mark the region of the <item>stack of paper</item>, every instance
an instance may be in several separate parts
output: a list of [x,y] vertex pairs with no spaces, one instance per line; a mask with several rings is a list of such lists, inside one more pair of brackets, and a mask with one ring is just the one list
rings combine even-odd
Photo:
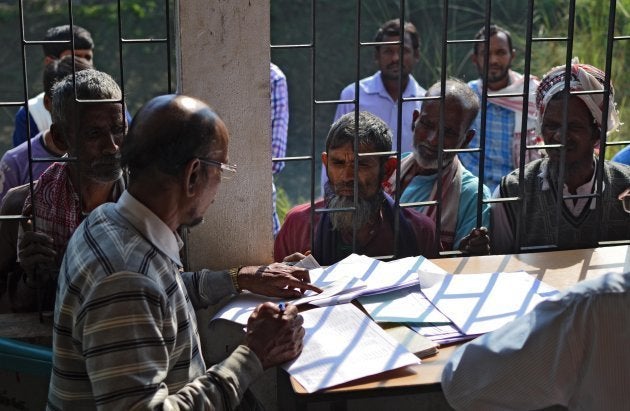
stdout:
[[339,305],[313,309],[302,313],[306,332],[303,351],[297,359],[283,366],[309,393],[382,372],[414,364],[419,364],[420,360],[392,338],[367,316],[351,304]]
[[460,332],[469,336],[474,336],[492,331],[532,310],[534,306],[544,299],[541,295],[549,296],[557,291],[525,272],[514,272],[512,273],[498,273],[455,275],[448,275],[440,282],[428,288],[422,289],[423,294],[431,301],[433,305],[449,318]]
[[[362,295],[372,295],[405,288],[411,286],[418,286],[419,282],[418,271],[421,270],[441,273],[445,272],[422,256],[405,258],[388,262],[383,262],[369,257],[353,254],[343,260],[331,266],[324,268],[317,268],[309,270],[311,282],[324,290],[320,295],[308,290],[303,297],[289,302],[296,305],[308,303],[319,306],[326,306],[347,303]],[[246,324],[249,316],[257,305],[266,301],[280,301],[280,300],[244,292],[233,298],[220,310],[216,313],[213,319],[221,319]],[[309,265],[316,264],[311,257]]]

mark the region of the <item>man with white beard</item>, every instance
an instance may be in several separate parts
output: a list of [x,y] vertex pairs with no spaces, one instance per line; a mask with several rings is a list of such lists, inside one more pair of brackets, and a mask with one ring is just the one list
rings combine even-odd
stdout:
[[[322,153],[322,162],[329,177],[325,187],[325,198],[316,202],[299,205],[290,210],[275,242],[274,257],[279,262],[291,254],[311,252],[321,265],[330,265],[353,253],[377,257],[390,256],[396,258],[421,255],[431,257],[436,255],[435,227],[431,219],[409,208],[398,208],[391,197],[383,192],[382,184],[396,167],[396,159],[389,156],[392,146],[392,134],[383,120],[368,112],[359,112],[358,126],[355,127],[355,112],[344,115],[332,125],[326,140],[326,151]],[[314,227],[314,239],[311,243],[311,220]],[[358,197],[355,209],[355,177]],[[355,133],[357,137],[358,159],[355,151]],[[399,217],[398,231],[395,230],[397,212]],[[358,167],[355,171],[355,157]],[[316,212],[323,208],[325,212]]]
[[[444,131],[443,150],[466,148],[475,134],[475,130],[470,128],[478,113],[480,104],[477,95],[464,83],[456,79],[450,79],[446,81],[443,97],[424,101],[421,110],[413,112],[414,146],[413,155],[406,156],[401,162],[400,188],[402,192],[400,203],[408,203],[441,200],[440,221],[440,239],[443,250],[458,250],[474,254],[489,253],[487,228],[489,222],[490,204],[482,204],[481,228],[477,224],[478,178],[463,167],[455,153],[443,151],[441,169],[439,165],[440,107],[444,101]],[[426,97],[440,97],[442,92],[441,82],[436,82],[426,93]],[[436,221],[437,206],[424,206],[417,209]],[[385,184],[385,191],[393,195],[396,189],[396,177],[394,173]],[[438,177],[442,180],[441,199],[437,198]],[[490,199],[490,190],[483,185],[483,199]],[[465,238],[472,233],[471,239]]]

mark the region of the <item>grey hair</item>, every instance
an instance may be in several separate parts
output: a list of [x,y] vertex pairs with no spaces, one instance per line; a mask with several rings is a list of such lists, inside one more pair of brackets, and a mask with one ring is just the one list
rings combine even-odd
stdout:
[[[468,130],[477,116],[480,109],[480,103],[478,95],[464,82],[456,78],[448,78],[445,83],[445,100],[456,99],[460,104],[462,108],[469,116],[465,125],[467,130]],[[440,95],[441,91],[441,82],[437,82],[428,89],[426,96],[432,96]]]
[[[68,75],[54,85],[52,89],[52,122],[58,125],[65,131],[70,127],[74,126],[75,115],[79,112],[82,103],[76,101],[75,97],[80,100],[105,100],[122,101],[122,93],[120,88],[114,79],[109,75],[103,72],[92,69],[88,69],[77,72],[74,76],[75,80],[73,83],[73,75]],[[76,97],[75,94],[75,84],[76,86]]]
[[[387,151],[391,151],[392,145],[392,134],[386,123],[378,117],[366,111],[359,112],[358,137],[358,142],[359,146],[371,145],[376,152]],[[331,126],[326,141],[326,153],[331,149],[339,148],[349,143],[354,143],[355,133],[355,112],[349,112],[341,117]]]

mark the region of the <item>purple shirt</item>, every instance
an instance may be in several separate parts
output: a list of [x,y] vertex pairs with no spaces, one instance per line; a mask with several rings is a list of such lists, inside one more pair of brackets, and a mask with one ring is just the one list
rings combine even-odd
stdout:
[[[6,192],[12,188],[29,182],[28,142],[24,142],[18,146],[6,152],[0,161],[0,203]],[[42,132],[41,132],[31,139],[32,153],[32,158],[58,158],[59,156],[51,152],[45,147]],[[50,166],[52,162],[32,162],[33,172],[33,180],[38,179],[41,174]]]

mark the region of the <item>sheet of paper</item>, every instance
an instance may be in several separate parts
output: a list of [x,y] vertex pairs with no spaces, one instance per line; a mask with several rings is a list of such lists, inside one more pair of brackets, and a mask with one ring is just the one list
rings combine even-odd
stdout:
[[297,359],[283,366],[309,393],[371,375],[413,364],[417,364],[421,361],[398,343],[362,312],[351,304],[345,304],[313,309],[302,313],[306,332],[303,351]]
[[418,272],[445,273],[442,269],[422,256],[404,258],[387,262],[380,261],[369,257],[352,254],[339,262],[329,267],[310,271],[311,282],[321,287],[346,276],[353,276],[363,281],[366,285],[361,294],[368,295],[391,291],[419,283]]
[[377,322],[427,323],[440,323],[447,324],[452,321],[443,314],[422,294],[417,286],[413,286],[405,289],[382,294],[360,297],[359,301],[368,314]]
[[481,334],[492,331],[513,320],[529,312],[537,304],[544,299],[537,293],[542,292],[548,295],[551,288],[525,272],[515,272],[513,273],[498,273],[455,275],[447,275],[442,282],[436,283],[433,287],[422,289],[425,296],[463,332],[468,335]]

